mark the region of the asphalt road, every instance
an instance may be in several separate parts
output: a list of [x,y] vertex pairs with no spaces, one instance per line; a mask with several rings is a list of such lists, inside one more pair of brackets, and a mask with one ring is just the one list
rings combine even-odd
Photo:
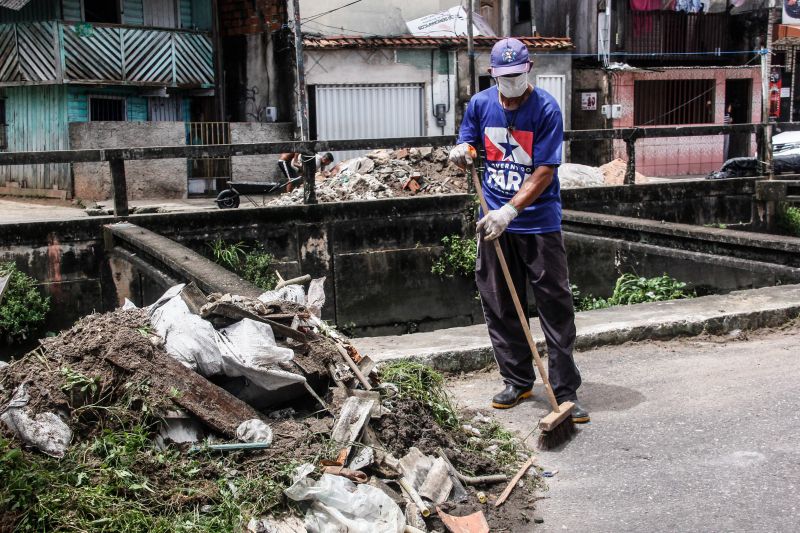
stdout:
[[[747,338],[707,338],[607,347],[575,354],[584,379],[581,398],[593,417],[566,446],[554,451],[537,453],[539,464],[547,470],[558,470],[537,506],[545,521],[532,530],[538,532],[800,532],[800,325],[751,335]],[[451,388],[461,406],[480,409],[525,436],[547,411],[540,385],[534,398],[507,412],[485,408],[492,392],[499,387],[499,375],[494,371],[469,375],[451,382]]]

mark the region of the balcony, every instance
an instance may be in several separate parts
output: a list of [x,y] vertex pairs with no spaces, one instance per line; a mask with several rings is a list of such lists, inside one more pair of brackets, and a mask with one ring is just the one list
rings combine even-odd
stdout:
[[[633,54],[676,54],[723,51],[730,48],[730,29],[731,17],[726,13],[694,14],[671,11],[650,11],[642,12],[632,11],[627,14],[625,25],[625,36],[624,51]],[[704,57],[699,55],[697,59]]]
[[213,64],[213,45],[208,34],[194,31],[155,29],[141,27],[48,21],[44,22],[8,24],[0,25],[0,86],[71,83],[205,88],[212,87],[215,80]]

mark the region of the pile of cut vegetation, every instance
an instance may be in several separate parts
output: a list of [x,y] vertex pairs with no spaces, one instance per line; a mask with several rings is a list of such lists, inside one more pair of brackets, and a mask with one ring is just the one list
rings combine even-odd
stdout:
[[[0,519],[0,531],[303,531],[335,526],[317,498],[363,494],[367,504],[379,496],[399,512],[377,525],[364,521],[355,510],[344,510],[351,531],[403,531],[407,524],[444,529],[440,517],[483,512],[491,529],[522,530],[529,521],[537,478],[533,470],[502,507],[492,503],[530,454],[519,441],[480,413],[459,414],[443,388],[443,377],[423,365],[401,362],[376,370],[342,336],[313,317],[301,304],[276,306],[272,316],[293,324],[293,335],[306,335],[306,344],[277,334],[279,344],[296,352],[298,366],[322,366],[309,383],[314,391],[259,409],[235,395],[238,390],[228,381],[198,374],[169,353],[145,309],[129,309],[88,316],[56,337],[45,339],[37,349],[0,370]],[[240,423],[254,420],[269,427],[268,440],[242,437]],[[176,411],[179,424],[202,425],[201,439],[177,439]],[[26,431],[19,432],[20,420],[28,421]],[[444,475],[437,478],[432,472],[439,466]],[[208,299],[219,308],[221,300]],[[477,477],[493,474],[491,481]]]

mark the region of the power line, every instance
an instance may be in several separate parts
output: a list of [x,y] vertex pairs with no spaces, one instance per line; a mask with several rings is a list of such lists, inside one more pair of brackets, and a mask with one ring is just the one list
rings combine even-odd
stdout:
[[330,10],[313,15],[311,15],[305,19],[301,19],[301,23],[308,22],[321,17],[355,4],[360,2],[363,0],[356,0],[332,9]]
[[312,20],[305,22],[301,23],[301,27],[308,23],[333,29],[336,29],[344,31],[353,32],[359,34],[378,37],[378,35],[374,33],[370,33],[352,29],[339,26],[334,26],[317,22],[317,21]]

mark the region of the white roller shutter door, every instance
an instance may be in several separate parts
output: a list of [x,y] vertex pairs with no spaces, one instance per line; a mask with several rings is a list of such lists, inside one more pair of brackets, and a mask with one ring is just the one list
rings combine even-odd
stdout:
[[[374,85],[316,85],[316,126],[318,140],[329,140],[424,136],[424,92],[422,84],[378,84]],[[356,157],[366,152],[363,151],[334,152],[335,161]]]

